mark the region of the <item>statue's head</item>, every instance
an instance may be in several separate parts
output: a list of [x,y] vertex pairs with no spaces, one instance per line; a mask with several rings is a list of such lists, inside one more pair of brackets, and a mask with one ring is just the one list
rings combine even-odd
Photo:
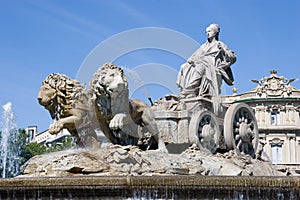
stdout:
[[216,38],[218,40],[220,29],[219,25],[217,24],[210,24],[206,29],[206,34],[208,39]]

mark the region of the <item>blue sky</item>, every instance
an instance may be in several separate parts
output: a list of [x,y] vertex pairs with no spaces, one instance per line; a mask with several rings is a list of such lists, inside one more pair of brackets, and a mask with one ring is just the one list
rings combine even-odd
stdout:
[[[47,128],[51,120],[47,111],[37,103],[36,97],[42,82],[46,76],[53,72],[62,73],[75,78],[84,60],[96,46],[115,35],[132,29],[148,27],[157,27],[170,29],[186,35],[200,43],[204,43],[206,39],[205,28],[211,23],[217,23],[221,26],[220,40],[227,44],[237,55],[237,61],[232,67],[235,78],[235,83],[239,93],[248,91],[257,86],[248,80],[258,79],[269,75],[269,70],[278,69],[278,74],[290,78],[300,77],[299,54],[300,41],[299,37],[300,23],[299,1],[243,0],[231,0],[227,1],[219,0],[204,1],[200,0],[150,0],[146,1],[132,0],[121,1],[91,0],[1,0],[0,5],[0,106],[12,101],[14,111],[17,117],[18,126],[23,129],[29,125],[38,125],[40,132]],[[166,65],[177,71],[184,60],[167,52],[156,50],[147,49],[129,53],[116,60],[116,64],[130,68],[151,62]],[[154,90],[150,85],[147,92],[155,99],[165,93],[156,86]],[[296,88],[300,88],[300,81],[292,83]],[[225,88],[225,93],[230,94],[230,88]]]

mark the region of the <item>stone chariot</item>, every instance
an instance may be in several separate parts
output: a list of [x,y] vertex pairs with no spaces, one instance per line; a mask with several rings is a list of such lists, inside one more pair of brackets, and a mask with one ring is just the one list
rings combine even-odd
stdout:
[[258,127],[252,109],[247,105],[243,103],[237,103],[230,105],[223,104],[220,95],[221,85],[223,80],[229,85],[234,85],[234,79],[230,66],[236,62],[236,54],[226,46],[223,42],[219,41],[219,36],[220,28],[218,24],[211,24],[206,29],[207,40],[191,57],[187,59],[186,63],[182,64],[178,76],[176,84],[178,85],[181,91],[178,96],[172,95],[160,100],[161,105],[167,105],[165,110],[157,109],[156,114],[156,118],[160,130],[169,143],[190,143],[197,144],[199,148],[207,149],[213,153],[219,149],[230,150],[235,149],[238,154],[248,154],[254,157],[258,146]]
[[259,139],[258,134],[258,128],[254,113],[253,112],[251,107],[244,103],[235,103],[231,105],[221,104],[222,113],[214,114],[213,103],[211,99],[203,97],[198,97],[182,99],[178,100],[176,96],[169,95],[160,100],[162,105],[168,104],[170,109],[161,109],[160,102],[158,102],[158,109],[154,112],[156,121],[158,128],[162,135],[164,141],[168,144],[197,144],[201,150],[208,150],[214,154],[217,150],[222,151],[235,150],[237,154],[247,154],[255,158]]

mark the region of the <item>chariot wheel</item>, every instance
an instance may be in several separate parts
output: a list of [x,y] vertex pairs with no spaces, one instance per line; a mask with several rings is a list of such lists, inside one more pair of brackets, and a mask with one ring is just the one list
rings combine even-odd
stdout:
[[230,106],[226,112],[224,120],[224,136],[225,142],[229,150],[233,149],[236,150],[237,154],[247,154],[254,157],[257,149],[259,137],[258,134],[258,128],[254,113],[253,112],[251,107],[244,103],[237,103]]
[[210,152],[215,153],[217,149],[218,143],[219,145],[220,131],[219,124],[217,123],[217,119],[215,115],[210,111],[206,110],[201,110],[199,111],[194,113],[191,118],[189,128],[190,142],[193,143],[197,144],[199,146],[200,150],[204,148],[209,150]]

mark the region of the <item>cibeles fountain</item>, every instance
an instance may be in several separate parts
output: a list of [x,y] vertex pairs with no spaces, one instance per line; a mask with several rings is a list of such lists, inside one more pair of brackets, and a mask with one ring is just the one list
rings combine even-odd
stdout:
[[[259,142],[257,122],[251,107],[243,103],[223,104],[220,90],[223,79],[228,85],[233,85],[234,77],[230,66],[236,62],[236,54],[218,39],[220,29],[216,23],[206,28],[207,40],[179,69],[177,84],[180,89],[180,94],[169,94],[156,101],[150,106],[138,99],[129,99],[128,82],[122,68],[112,63],[107,63],[99,67],[90,83],[89,88],[85,88],[81,83],[65,75],[56,73],[46,77],[38,94],[38,101],[56,121],[48,129],[52,135],[66,128],[76,140],[76,147],[70,150],[32,157],[22,168],[22,173],[19,177],[1,182],[1,197],[5,198],[9,196],[29,198],[66,198],[73,199],[98,198],[117,199],[122,198],[151,199],[206,198],[210,199],[221,198],[237,199],[250,198],[298,198],[300,182],[296,179],[286,178],[284,173],[274,170],[270,162],[261,157],[262,150]],[[101,130],[108,142],[99,141],[95,129]],[[18,188],[18,192],[13,188]]]

